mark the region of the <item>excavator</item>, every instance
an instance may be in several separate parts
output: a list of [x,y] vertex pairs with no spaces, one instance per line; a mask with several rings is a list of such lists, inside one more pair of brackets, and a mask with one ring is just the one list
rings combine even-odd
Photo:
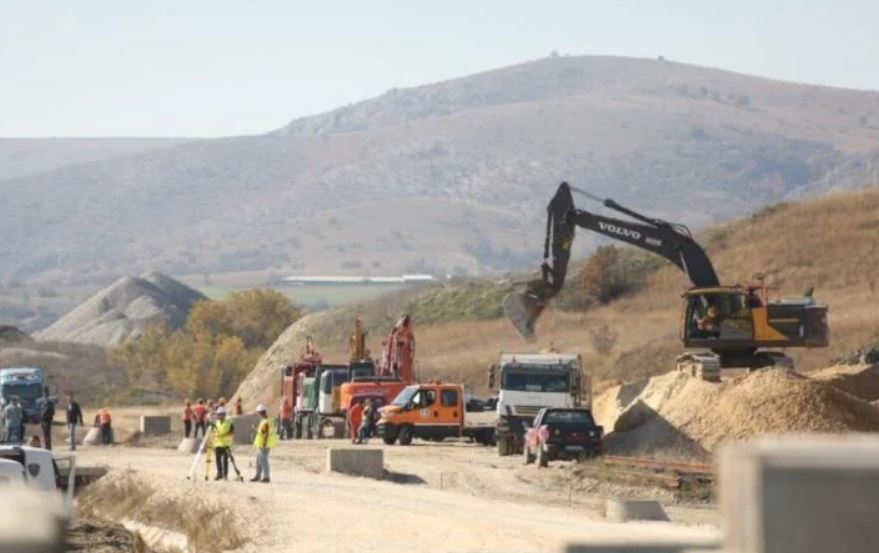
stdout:
[[[580,227],[662,256],[678,267],[688,277],[691,287],[683,294],[684,304],[681,338],[685,348],[697,348],[703,351],[688,351],[677,357],[677,369],[715,382],[720,379],[721,369],[732,368],[756,369],[773,365],[793,367],[793,360],[781,352],[762,348],[825,347],[829,344],[828,307],[814,299],[811,288],[801,297],[771,299],[769,289],[760,279],[752,285],[721,285],[711,260],[686,226],[651,217],[562,182],[547,207],[547,224],[540,278],[527,282],[524,291],[508,294],[503,301],[503,309],[518,333],[527,341],[535,339],[535,324],[548,303],[564,286],[576,228]],[[622,219],[575,208],[573,193],[582,195],[630,219]]]

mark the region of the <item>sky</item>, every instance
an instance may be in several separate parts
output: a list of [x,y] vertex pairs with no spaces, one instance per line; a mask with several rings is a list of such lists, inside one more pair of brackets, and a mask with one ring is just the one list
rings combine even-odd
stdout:
[[792,81],[862,89],[879,89],[879,31],[879,3],[874,0],[798,1],[737,0],[732,2],[690,1],[435,0],[431,2],[366,0],[275,1],[189,0],[0,0],[0,137],[204,136],[210,137],[268,132],[300,116],[318,113],[381,94],[392,88],[415,86],[544,57],[554,51],[570,55],[615,55],[666,59]]

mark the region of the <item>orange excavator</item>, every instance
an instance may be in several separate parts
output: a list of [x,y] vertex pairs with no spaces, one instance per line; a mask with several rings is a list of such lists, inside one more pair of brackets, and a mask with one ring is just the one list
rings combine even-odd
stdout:
[[[342,409],[347,411],[353,401],[361,401],[367,399],[377,400],[384,404],[390,403],[404,387],[415,382],[414,371],[415,340],[410,315],[403,315],[393,327],[383,344],[382,356],[372,376],[352,376],[351,380],[342,385],[340,392]],[[352,365],[359,365],[372,362],[365,344],[365,332],[358,318],[351,339]]]
[[[629,244],[666,258],[684,273],[693,286],[683,294],[684,308],[680,335],[685,348],[702,348],[704,351],[689,351],[677,357],[678,369],[709,380],[718,380],[722,368],[754,369],[774,365],[793,366],[793,360],[781,352],[763,349],[794,347],[819,348],[828,346],[827,305],[817,301],[810,290],[800,297],[782,298],[770,297],[771,290],[762,283],[743,285],[721,285],[710,258],[685,226],[644,215],[608,199],[603,199],[563,182],[547,207],[548,218],[540,278],[529,282],[523,292],[509,294],[504,300],[503,308],[519,334],[526,340],[533,339],[537,320],[551,298],[558,294],[564,285],[576,228],[580,227]],[[630,219],[620,219],[575,208],[572,193],[578,193]]]

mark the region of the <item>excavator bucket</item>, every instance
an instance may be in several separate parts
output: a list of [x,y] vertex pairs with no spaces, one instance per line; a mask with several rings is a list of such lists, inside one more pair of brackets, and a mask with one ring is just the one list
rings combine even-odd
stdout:
[[539,316],[543,309],[543,305],[539,301],[533,294],[518,292],[508,294],[503,300],[502,306],[506,315],[513,325],[518,334],[527,342],[531,342],[535,340],[535,324]]

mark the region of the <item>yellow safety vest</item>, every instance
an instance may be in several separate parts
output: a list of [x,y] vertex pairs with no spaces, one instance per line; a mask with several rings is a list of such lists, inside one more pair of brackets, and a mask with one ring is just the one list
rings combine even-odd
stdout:
[[254,440],[253,446],[259,448],[274,448],[276,441],[276,435],[272,424],[270,420],[266,418],[259,423]]
[[232,420],[226,419],[222,421],[218,420],[214,424],[214,448],[223,447],[231,447],[233,437],[232,430]]

